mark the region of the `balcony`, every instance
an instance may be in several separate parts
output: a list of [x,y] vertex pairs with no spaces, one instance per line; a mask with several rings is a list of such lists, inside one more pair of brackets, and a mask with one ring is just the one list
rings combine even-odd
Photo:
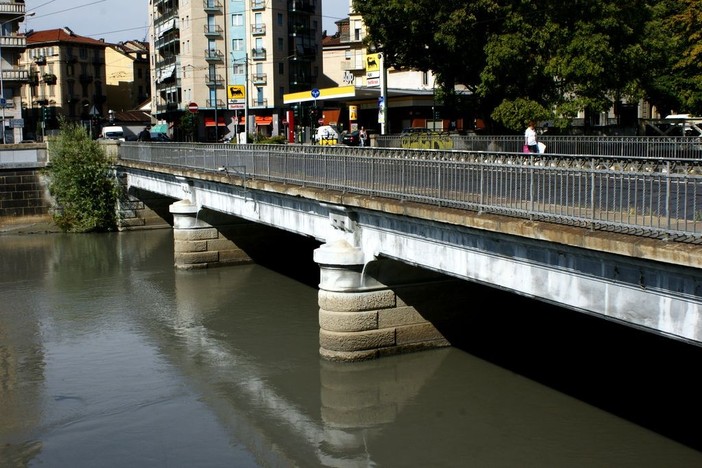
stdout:
[[365,70],[365,64],[362,60],[357,61],[351,60],[344,60],[341,64],[341,69],[344,71],[358,71]]
[[178,110],[178,103],[176,102],[168,102],[164,103],[159,103],[157,106],[157,113],[164,113]]
[[209,14],[222,14],[223,10],[223,4],[218,0],[203,0],[203,7],[205,12]]
[[217,25],[204,25],[204,34],[209,38],[221,38],[223,35],[223,30],[221,26]]
[[0,4],[0,14],[12,14],[12,16],[18,16],[26,14],[26,9],[24,3],[13,3],[5,2]]
[[266,31],[266,25],[264,24],[256,24],[252,26],[252,35],[258,36],[265,35]]
[[207,75],[205,79],[206,79],[206,85],[211,88],[213,87],[217,87],[218,88],[223,86],[223,82],[224,82],[222,75]]
[[252,11],[253,10],[265,10],[266,6],[266,0],[251,0],[250,6]]
[[264,48],[256,48],[252,49],[252,59],[255,60],[265,60],[266,58],[266,49]]
[[29,79],[29,71],[25,69],[19,69],[14,68],[10,69],[2,69],[2,80],[6,82],[12,81],[21,82],[27,82]]
[[175,30],[170,32],[155,40],[155,47],[158,51],[162,49],[169,45],[178,43],[180,38],[180,30]]
[[19,48],[26,49],[26,36],[16,36],[10,35],[6,36],[2,35],[4,36],[0,36],[0,47],[5,48]]
[[224,58],[224,54],[220,50],[216,49],[205,49],[205,60],[209,62],[222,62]]
[[252,80],[254,84],[259,85],[265,85],[267,82],[267,74],[265,73],[254,73],[252,76]]
[[219,99],[213,100],[209,99],[207,100],[206,101],[206,107],[209,108],[221,108],[225,107],[225,102]]
[[34,61],[37,66],[39,66],[46,65],[47,61],[45,56],[41,55],[34,58]]
[[51,85],[56,84],[57,80],[56,74],[46,73],[43,75],[43,79],[44,83]]
[[257,99],[254,99],[251,103],[251,108],[264,108],[268,106],[268,100],[265,98],[261,98]]

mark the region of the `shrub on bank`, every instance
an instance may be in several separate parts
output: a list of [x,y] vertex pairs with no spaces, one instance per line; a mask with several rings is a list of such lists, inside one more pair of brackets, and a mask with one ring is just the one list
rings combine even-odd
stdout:
[[102,146],[96,141],[91,139],[85,128],[76,123],[63,121],[60,125],[60,133],[49,143],[49,191],[56,201],[57,207],[52,216],[57,226],[65,232],[102,232],[116,230],[117,223],[116,206],[119,193],[117,183],[111,175],[111,164]]

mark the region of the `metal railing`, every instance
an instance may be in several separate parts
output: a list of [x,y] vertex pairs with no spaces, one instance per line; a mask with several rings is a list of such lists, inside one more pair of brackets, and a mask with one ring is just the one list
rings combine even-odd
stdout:
[[120,145],[119,159],[209,171],[224,167],[243,167],[248,179],[256,179],[425,204],[502,215],[683,242],[702,243],[702,161],[698,159],[562,154],[526,154],[519,152],[492,151],[420,150],[293,145],[167,144],[143,144],[126,142]]
[[[696,137],[623,136],[619,137],[539,135],[539,140],[546,144],[546,153],[552,154],[643,157],[702,158],[702,138]],[[421,139],[427,149],[444,149],[449,147],[456,150],[499,152],[521,152],[525,137],[518,135],[487,136],[483,135],[462,135],[438,132],[434,136]],[[377,146],[389,148],[417,147],[416,142],[419,137],[412,138],[412,134],[376,135]],[[444,144],[447,140],[450,144]]]

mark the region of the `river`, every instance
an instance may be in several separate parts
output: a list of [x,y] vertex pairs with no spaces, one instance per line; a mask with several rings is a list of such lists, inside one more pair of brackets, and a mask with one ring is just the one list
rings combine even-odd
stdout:
[[363,363],[332,363],[319,358],[317,289],[309,278],[297,278],[260,264],[195,271],[175,270],[171,230],[103,234],[0,235],[0,467],[464,467],[702,467],[699,419],[702,415],[697,374],[701,354],[699,348],[666,340],[573,312],[507,298],[505,294],[484,287],[461,334],[466,338],[451,348],[396,356]]

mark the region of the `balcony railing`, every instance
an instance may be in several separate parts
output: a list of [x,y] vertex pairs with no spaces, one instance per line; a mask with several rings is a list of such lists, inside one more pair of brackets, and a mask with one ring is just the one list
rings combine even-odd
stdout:
[[251,0],[250,6],[251,5],[251,10],[261,10],[266,8],[266,0]]
[[266,58],[266,49],[264,48],[256,48],[252,49],[252,59],[255,60],[265,60]]
[[220,108],[225,107],[224,101],[223,101],[219,99],[213,100],[210,99],[206,100],[206,107],[211,108]]
[[21,15],[26,14],[26,8],[24,3],[14,3],[4,2],[0,4],[0,14],[12,14],[13,16],[17,16]]
[[265,35],[266,31],[266,25],[264,24],[256,24],[252,26],[252,34],[255,35]]
[[267,74],[265,73],[254,73],[252,76],[252,80],[254,84],[261,85],[266,84],[267,82]]
[[261,98],[259,99],[254,99],[251,103],[251,107],[254,108],[264,108],[268,106],[268,99],[266,98]]
[[16,36],[10,35],[8,36],[0,36],[0,46],[4,48],[8,47],[17,48],[26,48],[26,36]]
[[8,70],[2,69],[2,81],[20,81],[24,82],[29,80],[29,71],[25,69],[6,69]]
[[205,59],[210,62],[212,62],[223,61],[224,55],[221,50],[215,49],[205,49]]
[[45,73],[42,78],[45,83],[48,84],[56,84],[57,80],[57,78],[55,74],[49,73]]
[[223,30],[221,26],[217,25],[204,25],[204,34],[209,37],[221,37],[223,33]]
[[205,12],[210,14],[217,13],[222,13],[223,7],[222,3],[218,0],[203,0],[203,7]]
[[223,84],[223,80],[224,82],[222,75],[216,74],[218,75],[207,75],[206,78],[206,85],[209,87],[221,87]]

